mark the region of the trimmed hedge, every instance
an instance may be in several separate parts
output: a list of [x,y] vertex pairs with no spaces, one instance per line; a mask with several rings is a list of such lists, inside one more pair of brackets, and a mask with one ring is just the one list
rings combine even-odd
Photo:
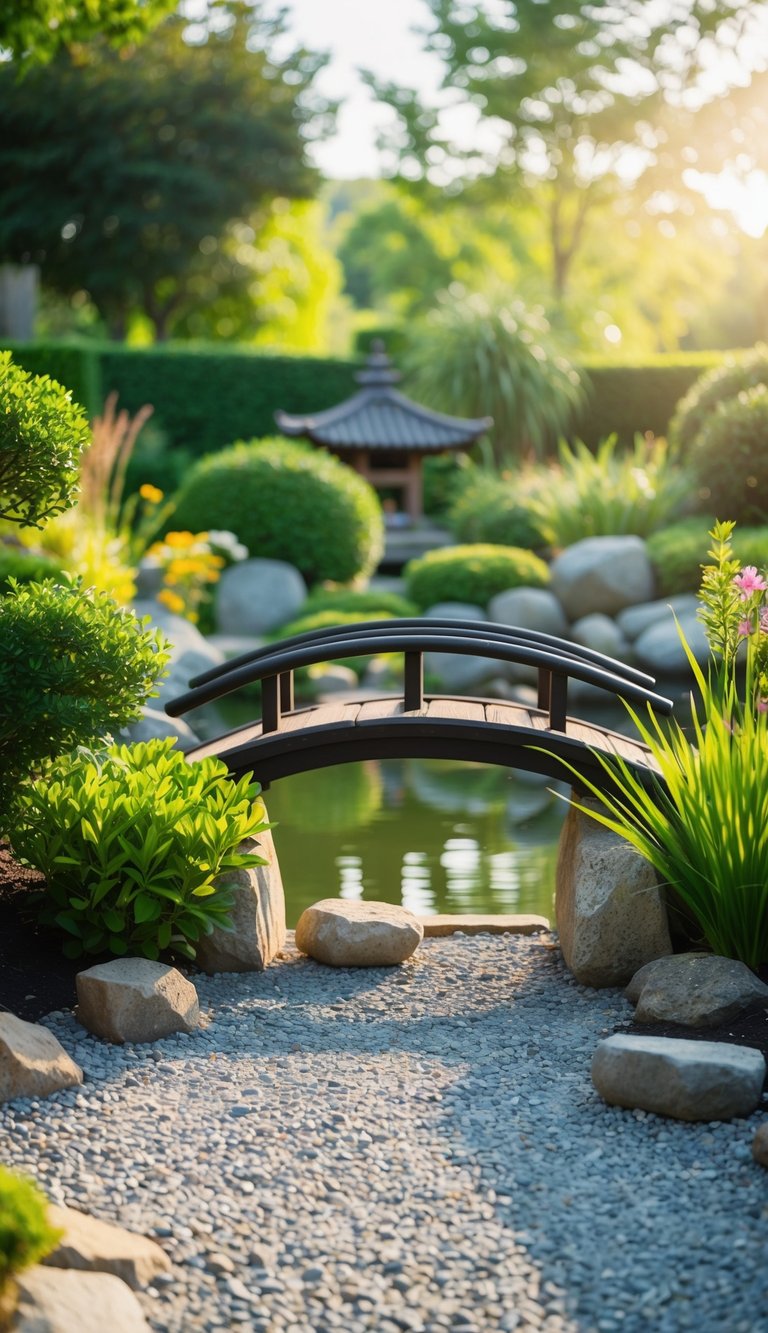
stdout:
[[[147,402],[155,406],[154,424],[165,433],[171,446],[188,448],[195,456],[228,445],[234,439],[274,434],[274,411],[280,407],[299,414],[331,407],[354,392],[357,361],[268,355],[246,347],[223,344],[154,346],[135,350],[115,343],[70,340],[59,342],[5,342],[21,366],[35,373],[47,372],[70,389],[92,416],[99,409],[108,391],[117,390],[121,405],[133,413]],[[621,365],[590,358],[583,365],[588,383],[588,401],[573,432],[591,446],[613,432],[630,443],[636,432],[665,433],[678,401],[703,372],[721,364],[727,352],[662,355],[639,365]],[[361,333],[357,353],[361,360],[376,330]],[[398,358],[392,332],[381,330],[390,350]]]
[[423,610],[444,601],[469,603],[485,608],[496,594],[514,587],[546,587],[551,579],[547,564],[529,550],[488,544],[474,544],[435,549],[411,562],[405,568],[406,588],[409,597]]
[[298,568],[309,584],[329,580],[344,583],[374,571],[383,551],[383,517],[375,490],[350,468],[322,450],[281,438],[238,443],[198,461],[191,469],[176,498],[175,509],[165,523],[165,531],[182,530],[197,532],[218,529],[231,530],[248,548],[251,556],[284,560]]
[[710,369],[699,377],[679,404],[670,424],[670,441],[686,455],[696,446],[699,437],[708,424],[712,415],[724,403],[736,398],[740,393],[768,383],[768,346],[760,344],[746,352],[729,354],[714,368]]

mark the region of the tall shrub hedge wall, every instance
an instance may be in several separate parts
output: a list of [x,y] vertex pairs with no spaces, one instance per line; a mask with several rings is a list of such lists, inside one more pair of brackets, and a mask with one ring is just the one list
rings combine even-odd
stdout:
[[[154,423],[164,431],[171,445],[188,449],[194,456],[206,453],[239,439],[273,435],[275,428],[273,412],[279,407],[300,414],[331,407],[355,391],[355,361],[269,355],[234,346],[179,346],[133,349],[110,342],[7,342],[19,364],[33,373],[49,373],[71,390],[92,415],[110,390],[117,390],[121,405],[133,412],[147,402],[155,407]],[[629,442],[637,431],[664,434],[676,405],[702,371],[720,364],[725,352],[661,355],[641,365],[622,365],[589,359],[584,365],[589,385],[588,401],[575,432],[591,446],[613,432]],[[378,329],[359,340],[366,348]]]

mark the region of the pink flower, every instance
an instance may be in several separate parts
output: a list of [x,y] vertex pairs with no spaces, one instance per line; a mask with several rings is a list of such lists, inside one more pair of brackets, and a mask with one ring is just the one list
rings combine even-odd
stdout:
[[749,619],[745,619],[740,621],[737,628],[740,637],[746,637],[752,633],[752,624]]
[[768,633],[768,607],[764,607],[760,610],[759,619],[759,628],[762,633]]
[[735,575],[733,581],[741,590],[741,600],[746,601],[753,592],[768,590],[768,584],[757,571],[755,566],[746,566],[739,574]]
[[761,697],[756,700],[756,708],[759,713],[768,713],[768,699]]

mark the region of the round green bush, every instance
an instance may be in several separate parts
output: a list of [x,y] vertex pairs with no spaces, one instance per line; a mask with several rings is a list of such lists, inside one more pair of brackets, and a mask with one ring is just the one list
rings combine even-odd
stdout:
[[735,398],[744,391],[759,385],[768,385],[768,346],[759,343],[753,350],[738,357],[732,355],[725,358],[722,365],[708,371],[698,378],[678,404],[669,427],[669,442],[687,455],[701,432],[720,405]]
[[489,543],[529,549],[540,549],[546,544],[533,516],[527,508],[517,483],[503,481],[496,473],[477,470],[454,501],[447,518],[448,525],[459,541],[466,543]]
[[358,620],[377,619],[384,613],[397,617],[406,618],[415,617],[418,613],[418,608],[410,601],[396,592],[382,592],[375,590],[333,589],[317,588],[312,591],[297,614],[302,617],[320,611],[330,611],[348,615],[355,614]]
[[[647,541],[648,552],[654,567],[658,589],[662,597],[681,593],[698,592],[701,583],[702,566],[708,563],[708,551],[711,545],[709,533],[715,522],[713,517],[696,516],[682,520],[651,535]],[[753,565],[760,569],[768,567],[768,526],[745,527],[734,531],[732,550],[743,566]]]
[[47,1214],[48,1202],[32,1181],[0,1167],[0,1298],[14,1275],[51,1252],[63,1233],[49,1224]]
[[762,522],[768,518],[768,385],[758,385],[721,404],[697,436],[690,449],[689,462],[700,501],[709,508],[716,504],[718,516],[741,523]]
[[488,544],[473,544],[436,549],[409,563],[405,570],[408,595],[422,610],[444,601],[472,603],[484,608],[496,594],[512,587],[547,587],[550,580],[549,568],[545,562],[529,550]]
[[165,526],[167,530],[203,531],[217,528],[232,531],[254,556],[284,560],[298,568],[310,584],[327,580],[344,583],[373,571],[383,552],[383,518],[374,489],[353,470],[320,449],[279,438],[239,443],[200,460],[190,471],[177,496],[175,509]]
[[79,455],[90,440],[90,429],[83,408],[71,402],[71,394],[48,376],[33,376],[13,364],[10,352],[0,352],[0,517],[23,526],[40,527],[44,520],[70,507],[75,501]]
[[54,558],[28,551],[0,546],[0,594],[8,591],[9,580],[13,578],[20,584],[34,582],[49,578],[55,579],[57,575],[63,573],[63,565]]
[[[320,609],[307,614],[302,611],[295,619],[283,626],[270,637],[279,645],[279,641],[306,632],[323,630],[355,623],[362,619],[387,621],[393,618],[390,611],[383,609],[377,611],[369,610],[364,617],[353,611],[346,612],[330,609]],[[329,659],[354,671],[360,678],[373,658],[369,655],[361,655],[356,657]],[[305,671],[301,670],[297,674],[297,691],[308,679]]]

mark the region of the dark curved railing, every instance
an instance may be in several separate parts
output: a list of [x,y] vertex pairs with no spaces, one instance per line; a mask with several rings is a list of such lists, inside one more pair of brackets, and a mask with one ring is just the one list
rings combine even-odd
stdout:
[[190,690],[168,703],[165,710],[173,718],[259,680],[262,685],[262,734],[279,731],[283,714],[294,710],[294,670],[339,658],[404,652],[404,712],[413,712],[423,708],[423,653],[430,652],[482,656],[538,669],[538,707],[548,711],[550,730],[564,732],[566,724],[568,678],[590,684],[635,704],[645,703],[664,715],[672,712],[672,701],[649,688],[656,683],[649,675],[600,653],[547,634],[487,622],[419,619],[366,622],[306,632],[246,654],[192,678]]

